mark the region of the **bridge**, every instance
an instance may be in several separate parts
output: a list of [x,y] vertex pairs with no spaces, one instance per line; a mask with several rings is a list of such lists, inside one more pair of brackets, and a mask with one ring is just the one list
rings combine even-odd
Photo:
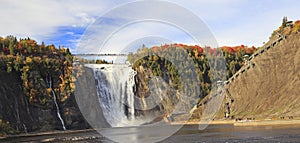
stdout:
[[72,54],[75,56],[85,56],[83,57],[90,56],[120,56],[125,57],[128,55],[126,54]]

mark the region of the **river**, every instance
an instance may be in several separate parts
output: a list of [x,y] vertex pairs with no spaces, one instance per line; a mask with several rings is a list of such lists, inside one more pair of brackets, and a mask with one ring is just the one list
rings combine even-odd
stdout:
[[[159,142],[163,143],[183,143],[222,142],[300,142],[300,125],[268,126],[239,127],[235,127],[228,124],[229,125],[212,125],[208,126],[205,130],[198,130],[198,125],[186,125],[173,135],[162,141]],[[86,130],[84,131],[72,131],[41,134],[31,135],[16,136],[7,138],[0,140],[0,142],[68,142],[87,143],[92,142],[109,143],[114,142],[102,136],[97,132],[93,130]],[[127,136],[129,143],[134,142],[150,142],[165,135],[165,130],[171,128],[176,125],[172,125],[172,126],[156,128],[157,127],[150,127],[146,129],[150,134],[147,136],[137,136],[137,133],[145,129],[141,129],[141,127],[130,127],[114,128],[104,129],[100,130],[113,137],[122,139]]]

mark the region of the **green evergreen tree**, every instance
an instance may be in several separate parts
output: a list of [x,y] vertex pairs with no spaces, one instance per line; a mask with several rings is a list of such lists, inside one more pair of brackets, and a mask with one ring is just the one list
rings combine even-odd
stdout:
[[286,27],[288,20],[287,16],[286,16],[284,17],[283,18],[282,23],[282,27]]
[[9,51],[10,55],[14,55],[15,54],[14,49],[13,43],[11,41],[9,44]]

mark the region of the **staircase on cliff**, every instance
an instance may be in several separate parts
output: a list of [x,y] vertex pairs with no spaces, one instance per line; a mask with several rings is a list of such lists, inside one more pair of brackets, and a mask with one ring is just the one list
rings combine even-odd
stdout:
[[274,50],[275,47],[279,44],[286,40],[288,38],[287,35],[283,34],[282,32],[278,32],[275,36],[271,37],[269,41],[264,46],[260,48],[254,53],[245,61],[245,65],[238,70],[235,74],[226,81],[224,83],[224,88],[222,84],[221,87],[221,91],[216,92],[216,93],[211,96],[207,96],[198,103],[197,107],[205,105],[216,96],[224,94],[225,100],[223,103],[223,107],[224,115],[225,118],[233,117],[232,111],[234,112],[233,108],[232,110],[232,105],[235,100],[236,97],[232,96],[231,92],[233,92],[232,90],[230,93],[229,88],[230,86],[233,87],[235,86],[235,82],[238,81],[239,77],[245,77],[245,75],[248,71],[250,69],[256,69],[254,68],[257,63],[256,61],[258,57],[265,57],[267,52],[272,49]]
[[286,39],[286,36],[281,35],[283,34],[278,33],[278,38],[273,41],[274,42],[269,42],[267,43],[262,47],[250,56],[248,60],[247,60],[245,65],[240,68],[235,74],[226,81],[223,83],[228,84],[229,84],[233,82],[236,78],[251,68],[252,68],[256,65],[254,64],[256,63],[252,62],[254,58],[258,57],[256,56],[261,56],[262,54],[267,52],[270,49],[274,47],[278,44],[283,40]]
[[249,57],[248,62],[241,69],[225,82],[228,93],[235,101],[235,104],[229,101],[225,101],[225,104],[229,104],[232,115],[243,117],[276,118],[280,116],[295,116],[300,115],[299,111],[300,107],[299,103],[300,99],[298,95],[300,91],[298,87],[300,86],[299,79],[299,60],[300,56],[299,49],[300,43],[299,39],[300,35],[296,33],[293,33],[289,35],[278,34],[277,38],[272,40]]

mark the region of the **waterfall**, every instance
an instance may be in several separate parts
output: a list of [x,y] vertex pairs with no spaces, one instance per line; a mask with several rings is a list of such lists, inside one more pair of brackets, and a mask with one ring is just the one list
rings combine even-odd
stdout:
[[59,106],[58,105],[56,96],[54,90],[52,88],[52,81],[50,77],[49,82],[49,88],[51,88],[51,91],[53,96],[53,100],[56,107],[57,115],[62,125],[63,130],[66,130],[65,124],[61,116]]
[[107,121],[112,127],[133,126],[138,125],[137,120],[135,116],[134,99],[135,79],[136,72],[128,65],[115,65],[103,64],[99,65],[95,64],[88,64],[84,66],[86,66],[93,69],[94,71],[95,80],[97,93],[100,105],[102,107],[103,113]]
[[25,133],[29,133],[28,132],[26,125],[23,123],[22,123],[24,130]]
[[18,124],[20,124],[21,123],[19,111],[18,102],[16,100],[15,103],[16,107],[15,105],[16,113],[16,119]]

